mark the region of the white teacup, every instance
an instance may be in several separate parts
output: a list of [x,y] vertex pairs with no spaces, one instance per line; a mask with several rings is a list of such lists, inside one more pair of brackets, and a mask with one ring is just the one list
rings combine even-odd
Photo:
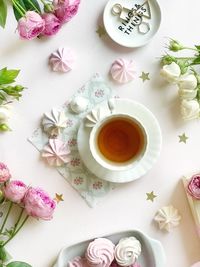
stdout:
[[[142,124],[139,120],[129,115],[121,113],[116,113],[108,116],[100,121],[95,125],[91,131],[89,141],[90,150],[95,160],[103,167],[109,170],[116,171],[122,171],[130,169],[134,167],[141,159],[144,155],[147,149],[148,143],[148,136],[144,126]],[[130,122],[128,124],[132,123],[137,126],[139,130],[142,134],[143,142],[141,149],[133,157],[128,160],[121,162],[114,161],[107,158],[105,156],[101,151],[98,144],[99,135],[102,129],[113,121],[121,120],[119,119]],[[123,132],[121,136],[123,136],[124,138]]]

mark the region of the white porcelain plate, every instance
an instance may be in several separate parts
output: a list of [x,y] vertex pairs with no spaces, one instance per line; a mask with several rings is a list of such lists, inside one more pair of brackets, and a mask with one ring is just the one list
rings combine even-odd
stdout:
[[[105,28],[109,36],[117,43],[123,46],[128,47],[137,47],[142,46],[149,42],[154,35],[155,35],[159,28],[161,21],[161,11],[157,0],[109,0],[105,8],[103,17],[104,23]],[[138,13],[141,14],[138,5],[144,5],[142,11],[145,10],[143,14],[146,16],[140,17],[128,19],[128,11],[125,9],[122,14],[122,19],[118,16],[113,15],[112,9],[115,4],[118,4],[122,6],[131,10],[133,8],[138,9]],[[137,25],[141,23],[141,27]]]
[[[138,263],[143,267],[165,267],[166,265],[166,259],[164,251],[162,246],[161,243],[153,239],[152,239],[141,232],[136,230],[131,230],[129,231],[125,231],[105,236],[105,238],[107,238],[111,240],[114,244],[117,244],[121,238],[132,236],[136,237],[141,243],[142,247],[142,252],[138,260]],[[77,256],[84,256],[84,254],[89,244],[94,238],[74,245],[63,248],[59,255],[54,267],[66,267],[68,266],[68,262]]]
[[[112,171],[108,169],[103,167],[94,159],[90,150],[89,144],[89,140],[91,129],[84,126],[84,120],[80,126],[78,133],[78,147],[81,158],[88,169],[95,175],[100,178],[111,182],[120,183],[130,182],[139,178],[148,172],[156,161],[160,153],[162,141],[161,130],[156,118],[146,107],[139,103],[128,99],[115,99],[115,113],[126,114],[132,116],[140,122],[144,127],[148,136],[148,145],[146,151],[144,155],[133,168],[127,170],[119,171]],[[106,101],[99,106],[109,111],[108,106]]]

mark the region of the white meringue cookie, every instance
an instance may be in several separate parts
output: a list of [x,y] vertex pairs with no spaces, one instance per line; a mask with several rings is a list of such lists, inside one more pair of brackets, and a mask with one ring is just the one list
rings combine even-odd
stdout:
[[66,128],[67,124],[67,118],[64,111],[58,110],[54,108],[49,113],[45,113],[43,118],[42,120],[42,124],[44,131],[50,135],[51,136],[56,136],[59,134],[60,130]]
[[181,217],[177,209],[172,206],[166,206],[158,210],[158,211],[155,216],[154,219],[158,224],[160,229],[163,229],[168,231],[168,232],[173,228],[179,225],[180,223]]
[[116,60],[115,60],[111,67],[110,71],[112,78],[118,82],[119,83],[125,83],[129,82],[134,79],[134,73],[135,73],[134,69],[134,65],[132,60],[129,61],[124,59],[118,59]]
[[85,127],[93,128],[96,124],[98,122],[105,117],[105,114],[103,114],[103,109],[99,108],[97,109],[93,109],[86,117],[85,123]]
[[58,72],[67,72],[71,70],[72,70],[75,60],[75,55],[73,51],[71,49],[63,47],[60,47],[58,50],[52,53],[49,59],[49,63],[51,66],[53,71]]
[[133,237],[129,237],[121,239],[115,248],[115,258],[118,264],[121,266],[126,267],[124,266],[129,266],[135,263],[135,262],[141,253],[141,244],[139,241],[139,240],[132,236]]
[[78,96],[74,98],[70,103],[70,107],[73,112],[78,114],[83,112],[87,109],[88,105],[88,100],[85,98],[81,96]]

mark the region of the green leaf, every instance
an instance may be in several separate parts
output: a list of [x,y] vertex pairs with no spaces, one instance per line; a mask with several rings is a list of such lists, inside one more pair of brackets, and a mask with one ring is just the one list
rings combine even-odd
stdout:
[[0,132],[11,131],[11,130],[7,124],[0,124]]
[[0,27],[1,25],[4,29],[6,23],[7,13],[7,5],[5,1],[6,0],[0,0]]
[[14,261],[16,262],[12,262],[5,266],[8,267],[32,267],[32,266],[24,262]]
[[[24,10],[29,11],[33,10],[39,13],[41,12],[41,10],[39,4],[37,0],[17,0],[17,2],[21,5]],[[14,5],[13,6],[14,14],[17,21],[23,16],[18,12],[18,11]]]
[[21,70],[7,70],[7,68],[4,68],[0,70],[0,82],[1,86],[3,84],[9,84],[15,82],[15,79],[18,75],[20,71]]
[[200,50],[200,45],[195,45],[196,49],[199,50]]
[[9,258],[9,253],[8,255],[4,247],[0,246],[0,259],[2,262],[6,262]]
[[192,65],[196,65],[200,64],[200,57],[197,57],[193,60]]

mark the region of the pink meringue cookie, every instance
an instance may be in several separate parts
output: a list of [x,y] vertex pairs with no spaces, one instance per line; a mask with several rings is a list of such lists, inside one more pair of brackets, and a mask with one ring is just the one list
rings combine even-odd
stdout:
[[50,166],[61,166],[70,161],[70,156],[69,158],[70,151],[67,144],[56,138],[54,139],[49,139],[49,143],[44,147],[41,153],[41,155],[46,161]]
[[134,78],[134,73],[135,73],[134,69],[134,65],[132,60],[128,61],[129,60],[121,59],[122,58],[115,60],[112,65],[110,71],[112,78],[118,82],[119,83],[127,83],[133,80]]
[[71,49],[63,47],[60,47],[58,50],[52,53],[49,59],[49,64],[50,64],[53,71],[58,72],[68,72],[71,70],[72,70],[75,60],[75,55],[73,51]]
[[88,267],[87,261],[86,259],[79,256],[76,257],[72,260],[68,262],[68,267]]
[[109,240],[105,238],[98,238],[96,239],[90,243],[87,249],[85,256],[89,265],[93,267],[109,267],[112,262],[114,258],[114,249],[115,247],[113,243]]

